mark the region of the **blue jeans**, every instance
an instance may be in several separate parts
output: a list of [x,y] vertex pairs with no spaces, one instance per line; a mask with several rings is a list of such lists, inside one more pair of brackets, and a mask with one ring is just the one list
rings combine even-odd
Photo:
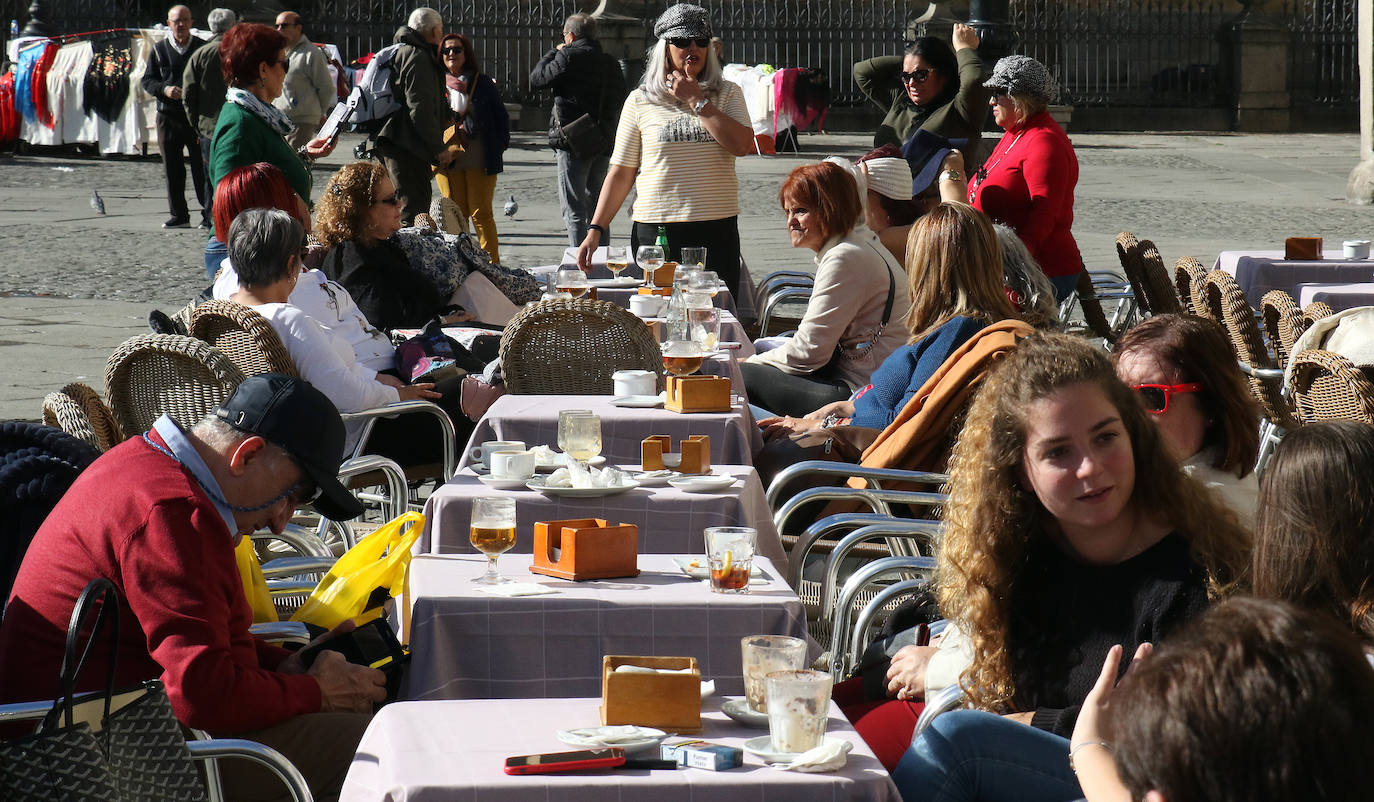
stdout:
[[[585,237],[599,198],[599,194],[609,166],[609,152],[590,159],[578,159],[566,150],[557,150],[558,190],[561,208],[571,247],[579,246]],[[604,236],[601,245],[609,244]]]
[[207,275],[212,282],[221,265],[222,261],[227,257],[227,246],[212,235],[207,241],[204,251],[204,261]]
[[1064,276],[1048,277],[1055,290],[1056,303],[1062,303],[1077,287],[1080,272]]
[[999,802],[1003,800],[1022,802],[1067,802],[1084,796],[1068,763],[1068,739],[993,714],[960,709],[936,717],[930,727],[915,739],[891,776],[905,801],[956,802]]

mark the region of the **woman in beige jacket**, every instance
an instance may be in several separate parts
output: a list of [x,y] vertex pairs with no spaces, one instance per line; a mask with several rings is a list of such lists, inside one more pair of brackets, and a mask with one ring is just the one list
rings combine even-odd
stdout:
[[815,250],[817,266],[813,292],[797,332],[782,346],[751,357],[741,365],[750,403],[775,414],[800,416],[831,402],[843,400],[868,383],[869,376],[888,355],[907,341],[904,321],[910,305],[910,293],[904,268],[862,222],[861,192],[852,174],[837,164],[825,162],[795,168],[779,192],[793,246]]

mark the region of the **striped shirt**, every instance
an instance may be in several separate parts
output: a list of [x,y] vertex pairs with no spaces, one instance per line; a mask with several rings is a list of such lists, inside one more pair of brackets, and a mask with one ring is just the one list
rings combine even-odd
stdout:
[[[713,138],[691,111],[679,105],[668,107],[651,102],[638,87],[627,98],[620,119],[610,164],[638,169],[632,214],[634,221],[646,223],[699,222],[738,216],[738,183],[735,171],[735,156]],[[742,92],[737,84],[722,80],[719,95],[711,101],[734,120],[747,127],[750,123]]]

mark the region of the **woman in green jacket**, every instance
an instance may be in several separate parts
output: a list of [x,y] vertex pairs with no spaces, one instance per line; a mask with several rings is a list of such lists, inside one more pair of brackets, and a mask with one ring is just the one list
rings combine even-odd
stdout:
[[[285,36],[267,25],[242,23],[225,32],[219,46],[223,74],[228,88],[212,141],[209,159],[210,180],[214,186],[233,169],[260,162],[268,162],[281,169],[298,196],[304,215],[308,217],[311,189],[310,161],[326,156],[333,150],[334,142],[319,137],[294,151],[285,140],[295,127],[283,112],[273,106],[271,102],[281,95],[288,67]],[[205,256],[207,273],[213,277],[225,255],[224,232],[217,232],[207,244]]]

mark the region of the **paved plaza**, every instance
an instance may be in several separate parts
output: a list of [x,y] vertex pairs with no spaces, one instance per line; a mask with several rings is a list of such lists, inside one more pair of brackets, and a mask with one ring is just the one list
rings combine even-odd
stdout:
[[[206,285],[201,255],[206,235],[198,230],[161,230],[167,215],[161,164],[154,159],[138,160],[24,156],[0,160],[0,376],[0,419],[38,419],[43,395],[71,381],[82,381],[102,390],[105,359],[123,339],[148,331],[145,318],[152,307],[174,313]],[[1345,179],[1358,157],[1357,134],[1071,134],[1081,166],[1074,232],[1089,268],[1115,268],[1114,236],[1123,229],[1154,240],[1169,265],[1181,255],[1194,255],[1209,266],[1221,250],[1281,247],[1285,236],[1321,236],[1335,245],[1347,238],[1374,238],[1374,207],[1349,206],[1344,200]],[[745,258],[756,277],[780,268],[811,268],[810,253],[790,248],[776,194],[783,179],[794,166],[831,155],[859,156],[869,148],[867,135],[816,135],[802,137],[803,153],[739,160],[742,247]],[[502,254],[510,266],[556,262],[567,243],[556,198],[554,159],[541,134],[517,133],[497,187],[497,207],[513,194],[520,206],[513,220],[498,216]],[[350,159],[355,139],[346,136],[331,158],[315,165],[316,195],[331,171]],[[611,232],[617,236],[628,229],[628,203]],[[89,201],[98,190],[108,213],[99,216]]]

